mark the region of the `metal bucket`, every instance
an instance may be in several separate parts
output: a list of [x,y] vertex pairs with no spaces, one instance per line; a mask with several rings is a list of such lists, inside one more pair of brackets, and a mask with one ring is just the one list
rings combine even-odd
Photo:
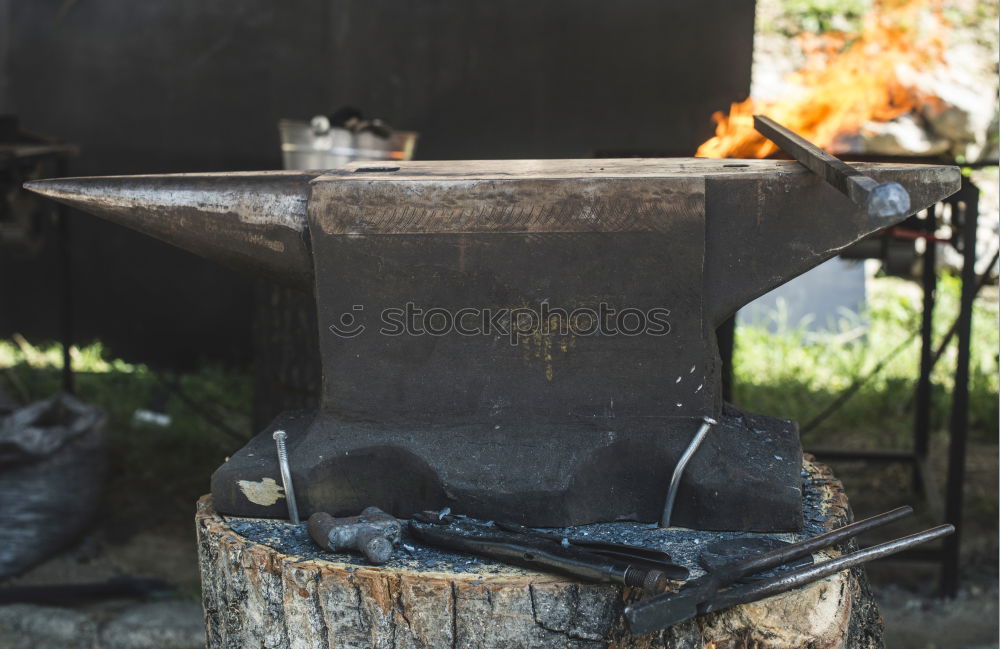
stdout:
[[418,136],[415,132],[393,131],[387,139],[370,132],[356,133],[348,129],[332,127],[324,119],[316,119],[311,122],[282,119],[278,124],[281,140],[283,165],[285,169],[330,169],[340,167],[354,160],[412,160]]

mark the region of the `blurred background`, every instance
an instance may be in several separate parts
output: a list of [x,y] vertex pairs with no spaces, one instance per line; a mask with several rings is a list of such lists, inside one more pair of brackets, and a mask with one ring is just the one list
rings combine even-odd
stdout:
[[[754,134],[748,116],[762,111],[845,159],[944,162],[963,166],[962,201],[938,206],[901,230],[874,238],[747,307],[720,334],[728,360],[731,401],[747,410],[798,419],[805,447],[833,466],[860,517],[912,502],[929,526],[949,514],[962,517],[958,567],[939,560],[881,563],[869,568],[886,622],[887,647],[997,647],[998,318],[997,3],[972,0],[738,0],[491,2],[307,0],[144,0],[0,0],[0,423],[0,432],[29,404],[80,443],[87,471],[68,469],[53,456],[21,457],[0,447],[0,534],[9,548],[0,560],[0,646],[199,646],[202,623],[192,513],[214,469],[281,410],[313,404],[319,380],[310,298],[238,274],[129,230],[33,198],[18,190],[24,179],[51,176],[277,169],[296,162],[288,139],[283,157],[278,120],[298,120],[305,136],[322,137],[357,113],[378,137],[396,130],[416,133],[414,159],[465,159],[666,156],[765,157],[775,152]],[[65,524],[43,544],[34,543],[17,516],[26,490],[79,493]],[[969,350],[967,391],[955,420],[956,370],[963,345]],[[973,251],[961,243],[971,208],[979,212]],[[33,481],[25,467],[41,461],[62,478]],[[961,312],[971,316],[971,342],[953,334]],[[963,267],[975,286],[975,301],[961,300]],[[79,401],[46,402],[68,388]],[[956,433],[967,451],[955,458]]]

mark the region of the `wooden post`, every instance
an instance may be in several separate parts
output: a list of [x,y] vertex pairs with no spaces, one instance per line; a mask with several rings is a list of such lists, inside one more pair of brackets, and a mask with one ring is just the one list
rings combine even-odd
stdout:
[[[323,560],[306,560],[242,538],[213,509],[210,495],[198,501],[196,518],[209,649],[267,647],[292,649],[394,647],[433,648],[565,648],[778,649],[880,649],[882,624],[862,570],[844,572],[789,593],[695,619],[657,634],[634,637],[627,632],[622,617],[623,605],[640,594],[627,588],[577,583],[558,576],[503,566],[487,575],[351,565]],[[806,460],[806,470],[827,479],[823,506],[830,528],[846,523],[850,514],[842,487],[825,466]]]

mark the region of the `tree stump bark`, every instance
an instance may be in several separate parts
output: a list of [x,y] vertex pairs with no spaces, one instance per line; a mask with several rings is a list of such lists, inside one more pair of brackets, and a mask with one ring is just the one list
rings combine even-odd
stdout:
[[[620,649],[872,649],[881,648],[882,623],[862,570],[846,571],[791,592],[698,618],[652,635],[631,636],[622,619],[623,606],[642,594],[626,587],[577,583],[558,576],[499,565],[487,575],[355,565],[288,555],[238,535],[224,518],[213,511],[210,495],[199,500],[196,515],[208,649],[228,647],[315,648],[405,647],[420,648],[585,648],[614,647]],[[827,529],[847,523],[851,515],[842,487],[826,467],[806,459],[807,474],[820,478]]]

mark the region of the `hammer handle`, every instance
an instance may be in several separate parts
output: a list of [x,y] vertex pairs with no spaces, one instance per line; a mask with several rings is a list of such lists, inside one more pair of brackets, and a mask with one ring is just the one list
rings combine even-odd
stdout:
[[903,506],[875,516],[843,526],[811,538],[758,555],[737,563],[724,567],[715,573],[721,583],[728,585],[744,577],[775,568],[788,562],[842,542],[868,531],[900,519],[912,513],[913,509],[908,506]]

